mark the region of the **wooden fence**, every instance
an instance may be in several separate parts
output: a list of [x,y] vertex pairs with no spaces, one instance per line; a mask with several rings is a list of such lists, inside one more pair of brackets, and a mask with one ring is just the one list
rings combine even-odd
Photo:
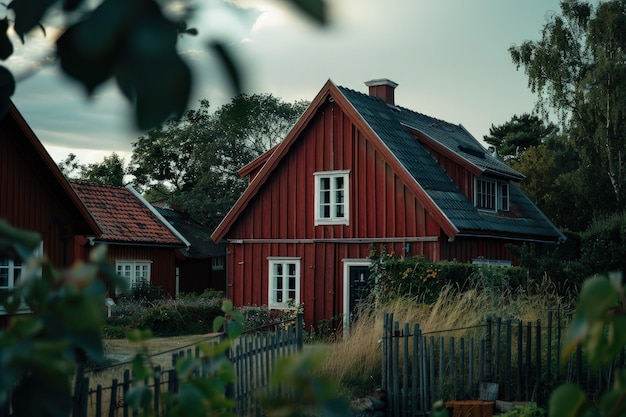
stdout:
[[[250,416],[261,415],[256,394],[269,385],[270,380],[275,364],[278,359],[301,351],[303,346],[302,318],[300,314],[295,321],[281,323],[270,328],[257,329],[253,332],[243,334],[233,344],[228,355],[235,368],[237,383],[227,389],[227,395],[234,399],[236,413],[241,416]],[[133,409],[123,400],[133,384],[133,376],[130,369],[124,369],[117,372],[122,378],[112,378],[110,385],[92,384],[96,376],[76,378],[72,417],[127,417],[133,414]],[[188,356],[201,358],[202,354],[197,345],[171,353],[171,364],[166,367],[162,365],[155,366],[152,380],[142,382],[149,387],[153,395],[153,406],[156,416],[163,414],[162,395],[167,392],[178,393],[180,381],[175,370],[175,362]],[[0,407],[0,417],[10,417],[12,412],[8,403],[4,407]],[[196,371],[196,376],[209,376],[210,365]],[[222,335],[206,340],[210,343],[218,343]],[[125,367],[130,367],[131,363],[126,363]],[[107,369],[99,369],[100,374]]]
[[547,325],[540,322],[526,323],[510,320],[488,319],[485,324],[468,328],[423,333],[418,324],[403,324],[394,321],[392,314],[385,314],[382,344],[382,386],[388,393],[388,416],[415,416],[429,414],[434,400],[448,401],[483,399],[478,386],[496,387],[496,399],[508,402],[535,402],[545,407],[550,391],[563,382],[577,382],[592,399],[610,386],[614,370],[624,366],[624,354],[616,361],[598,370],[590,370],[584,352],[579,348],[565,360],[560,357],[562,339],[565,333],[566,315],[561,311],[550,311]]

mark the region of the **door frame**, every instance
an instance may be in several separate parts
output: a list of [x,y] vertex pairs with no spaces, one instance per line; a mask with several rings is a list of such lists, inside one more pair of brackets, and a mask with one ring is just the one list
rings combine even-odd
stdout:
[[343,267],[343,327],[344,335],[347,335],[349,331],[350,315],[350,268],[356,266],[360,267],[365,266],[369,267],[371,264],[371,260],[358,258],[348,258],[342,259]]

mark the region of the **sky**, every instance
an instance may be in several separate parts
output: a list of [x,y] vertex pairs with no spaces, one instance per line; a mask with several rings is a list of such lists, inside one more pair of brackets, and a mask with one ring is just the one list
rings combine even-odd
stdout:
[[[527,86],[527,76],[513,65],[507,49],[526,40],[538,40],[548,15],[559,11],[559,0],[326,0],[330,23],[322,27],[280,1],[240,0],[229,2],[218,0],[197,0],[201,7],[189,26],[199,29],[199,36],[181,38],[178,49],[192,69],[195,79],[190,108],[197,108],[200,99],[209,99],[212,111],[231,101],[232,95],[221,69],[205,47],[210,40],[217,39],[227,43],[244,72],[246,94],[269,93],[285,101],[312,100],[329,78],[338,85],[367,93],[365,82],[372,79],[387,78],[399,84],[395,91],[395,104],[452,123],[461,124],[479,141],[489,133],[489,127],[509,121],[513,115],[532,112],[536,99]],[[6,63],[18,80],[13,102],[56,162],[63,160],[70,153],[76,154],[80,163],[101,162],[104,156],[116,152],[129,161],[133,143],[143,133],[134,129],[130,115],[130,106],[112,81],[97,90],[93,97],[88,98],[76,82],[65,77],[54,64],[51,42],[57,37],[53,28],[48,28],[45,36],[39,31],[26,39],[24,46],[14,42],[17,51]]]

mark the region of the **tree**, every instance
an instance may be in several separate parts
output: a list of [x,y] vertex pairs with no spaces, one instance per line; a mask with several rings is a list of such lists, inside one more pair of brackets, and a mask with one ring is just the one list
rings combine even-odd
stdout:
[[216,111],[214,121],[214,127],[221,135],[246,146],[254,157],[263,153],[282,141],[300,116],[308,106],[310,102],[302,100],[291,103],[284,102],[270,94],[260,94],[248,95],[244,94],[234,98],[233,100]]
[[63,161],[58,164],[60,170],[67,178],[80,180],[95,184],[115,186],[125,186],[124,178],[126,174],[124,159],[114,152],[109,156],[105,156],[101,163],[80,164],[75,154],[71,153]]
[[[193,15],[193,8],[188,4],[176,18],[163,10],[171,3],[154,0],[100,0],[91,2],[83,0],[11,0],[6,7],[13,15],[0,20],[0,59],[6,59],[13,54],[13,46],[7,33],[14,30],[23,43],[28,33],[37,28],[45,29],[44,23],[47,16],[62,15],[58,21],[69,22],[56,42],[58,60],[61,70],[82,85],[89,96],[93,95],[100,86],[113,78],[123,94],[134,105],[134,120],[140,129],[148,129],[161,123],[173,115],[182,115],[187,107],[192,85],[192,73],[177,49],[177,41],[181,35],[196,35],[199,30],[187,27],[186,22]],[[242,90],[242,76],[226,45],[216,40],[206,43],[228,74],[235,94]],[[322,25],[326,22],[326,10],[323,0],[290,0],[291,4]],[[15,80],[10,71],[0,65],[0,116],[7,112],[10,98],[15,90]]]
[[[544,26],[541,39],[537,41],[526,41],[509,49],[514,65],[524,68],[531,90],[538,94],[537,108],[545,115],[551,111],[556,112],[562,122],[569,139],[578,149],[580,156],[580,174],[585,180],[592,193],[587,196],[594,207],[601,211],[619,211],[626,208],[626,169],[624,160],[626,156],[626,143],[623,137],[626,125],[626,0],[615,0],[593,4],[576,0],[562,0],[561,13],[552,15]],[[595,192],[603,187],[608,188],[612,193],[600,199]]]
[[65,159],[57,164],[60,170],[65,177],[70,178],[75,177],[77,171],[79,171],[81,166],[77,159],[77,155],[71,152]]
[[529,148],[539,145],[544,142],[545,138],[554,135],[558,132],[558,127],[554,124],[550,122],[546,123],[536,115],[525,113],[520,116],[515,115],[508,121],[501,125],[497,126],[492,124],[488,134],[483,137],[485,142],[496,147],[498,154],[506,159],[511,158],[517,158]]
[[247,186],[247,181],[238,175],[238,170],[284,138],[306,107],[306,102],[285,103],[269,94],[256,95],[240,95],[210,115],[208,100],[201,101],[198,110],[189,110],[179,119],[171,119],[163,126],[151,130],[134,142],[129,173],[135,177],[133,184],[149,197],[168,201],[179,205],[199,221],[210,226],[216,226]]

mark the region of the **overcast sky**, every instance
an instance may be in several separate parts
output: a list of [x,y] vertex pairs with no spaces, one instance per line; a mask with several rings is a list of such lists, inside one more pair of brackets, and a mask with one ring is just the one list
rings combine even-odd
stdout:
[[[231,94],[219,69],[204,47],[208,40],[218,38],[229,43],[247,76],[246,93],[270,93],[286,101],[311,100],[329,78],[337,84],[366,93],[365,81],[377,78],[388,78],[397,83],[396,104],[456,124],[461,124],[480,141],[492,124],[503,124],[514,115],[532,111],[535,99],[527,86],[527,79],[522,70],[517,71],[510,58],[508,48],[525,40],[537,40],[548,15],[559,10],[559,0],[327,0],[331,22],[327,27],[319,27],[291,9],[285,9],[280,1],[237,0],[235,6],[215,0],[198,0],[204,7],[192,24],[200,31],[200,36],[181,40],[180,50],[191,65],[197,77],[191,107],[197,107],[199,99],[208,98],[213,110],[230,100]],[[13,99],[20,112],[57,162],[72,152],[77,154],[81,163],[98,162],[106,155],[117,152],[128,160],[133,143],[141,133],[132,129],[128,105],[112,84],[100,89],[93,99],[87,100],[76,84],[60,75],[53,65],[43,64],[51,54],[46,45],[55,35],[49,31],[46,37],[36,35],[28,39],[7,65],[21,78]]]

